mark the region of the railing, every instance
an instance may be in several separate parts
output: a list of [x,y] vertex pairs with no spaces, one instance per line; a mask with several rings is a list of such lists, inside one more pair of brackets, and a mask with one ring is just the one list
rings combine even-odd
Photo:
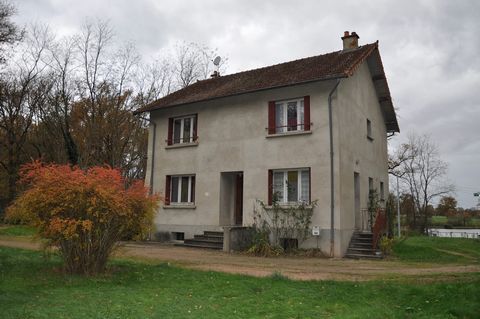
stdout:
[[375,222],[373,225],[372,230],[373,235],[372,248],[375,249],[377,248],[377,245],[380,238],[385,232],[387,224],[386,217],[386,215],[384,209],[377,209],[376,215]]
[[360,221],[360,230],[363,231],[370,231],[371,229],[370,214],[369,210],[365,208],[360,210],[360,217],[359,215]]
[[198,136],[187,136],[189,137],[178,138],[166,139],[165,142],[170,145],[171,144],[180,144],[197,142],[198,140]]

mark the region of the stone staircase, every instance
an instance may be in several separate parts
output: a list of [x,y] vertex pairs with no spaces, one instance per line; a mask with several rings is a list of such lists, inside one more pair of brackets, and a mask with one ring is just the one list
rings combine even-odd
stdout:
[[224,236],[223,232],[215,231],[204,231],[203,235],[194,235],[194,239],[185,239],[183,243],[174,244],[178,246],[214,249],[221,250],[223,249],[223,242]]
[[365,232],[355,231],[351,239],[345,258],[362,259],[382,259],[383,256],[380,250],[372,248],[373,237],[373,233],[369,232]]

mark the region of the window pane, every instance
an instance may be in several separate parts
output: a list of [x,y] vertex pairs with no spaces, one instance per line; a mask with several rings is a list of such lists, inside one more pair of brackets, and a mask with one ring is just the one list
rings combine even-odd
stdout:
[[301,171],[301,196],[300,200],[309,203],[310,201],[309,195],[310,191],[309,189],[310,187],[310,175],[308,170],[303,170],[305,171]]
[[178,202],[178,188],[179,178],[177,177],[172,177],[171,180],[171,192],[170,201],[173,202]]
[[173,142],[174,143],[180,143],[181,125],[181,119],[175,119],[174,122]]
[[277,198],[276,196],[278,202],[284,202],[284,181],[284,172],[274,172],[273,177],[273,191],[274,197],[276,194]]
[[289,171],[287,175],[288,175],[287,186],[288,198],[288,202],[297,202],[298,200],[298,172],[296,171]]
[[183,141],[181,142],[187,143],[191,142],[190,141],[191,119],[192,118],[185,118],[184,120]]
[[304,130],[304,102],[302,99],[298,108],[299,116],[298,126],[298,130]]
[[287,111],[287,119],[288,131],[293,131],[297,130],[297,102],[288,102]]
[[276,103],[275,108],[275,119],[276,133],[282,133],[285,131],[284,114],[284,105],[281,103]]
[[183,176],[185,177],[181,177],[182,181],[181,198],[181,202],[188,202],[188,195],[189,177],[187,176]]

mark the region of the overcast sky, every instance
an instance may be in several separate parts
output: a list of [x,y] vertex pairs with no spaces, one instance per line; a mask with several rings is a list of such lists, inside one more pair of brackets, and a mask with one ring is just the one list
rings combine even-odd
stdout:
[[179,41],[196,42],[219,50],[222,56],[228,57],[227,74],[341,49],[341,36],[345,30],[356,31],[360,37],[360,44],[370,43],[379,40],[380,50],[394,103],[397,108],[401,135],[391,143],[397,145],[411,132],[430,134],[432,139],[439,147],[442,158],[449,163],[449,178],[457,187],[456,196],[461,207],[473,207],[476,203],[472,193],[480,190],[480,0],[465,1],[290,1],[252,1],[110,0],[13,0],[19,12],[15,20],[21,24],[35,22],[48,23],[56,33],[68,35],[77,31],[86,18],[108,19],[119,41],[133,41],[144,58],[151,60]]

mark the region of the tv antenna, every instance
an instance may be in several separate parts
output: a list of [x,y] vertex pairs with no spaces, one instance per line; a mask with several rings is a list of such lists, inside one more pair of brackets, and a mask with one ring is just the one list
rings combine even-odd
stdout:
[[213,63],[217,68],[218,68],[221,61],[221,57],[219,56],[218,56],[214,58]]

